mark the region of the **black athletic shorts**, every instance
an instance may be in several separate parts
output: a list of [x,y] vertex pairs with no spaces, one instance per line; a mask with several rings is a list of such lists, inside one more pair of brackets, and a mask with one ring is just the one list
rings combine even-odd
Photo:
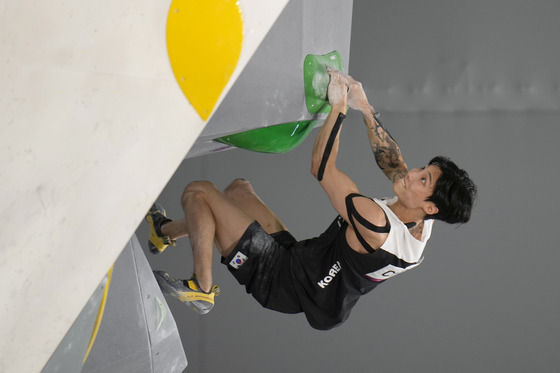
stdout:
[[263,307],[285,313],[300,313],[302,309],[293,287],[293,279],[290,268],[290,249],[297,241],[289,232],[283,231],[268,235],[256,220],[247,229],[232,252],[228,257],[221,260],[241,285],[245,285],[247,293],[251,294]]

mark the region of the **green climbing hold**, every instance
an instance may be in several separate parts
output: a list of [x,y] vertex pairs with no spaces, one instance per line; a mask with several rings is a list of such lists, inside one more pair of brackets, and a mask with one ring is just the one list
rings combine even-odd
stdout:
[[[228,145],[257,152],[270,153],[284,153],[292,150],[300,144],[317,124],[318,120],[313,119],[275,125],[233,134],[214,139],[216,141]],[[306,55],[304,62],[304,82],[306,106],[309,114],[328,113],[331,109],[327,99],[327,90],[330,79],[326,68],[329,67],[335,70],[344,71],[341,55],[336,51],[323,55]]]
[[304,140],[317,123],[317,119],[301,121],[270,126],[251,130],[221,137],[213,140],[218,142],[244,149],[257,152],[270,153],[284,153],[294,149]]
[[312,114],[319,113],[328,113],[331,109],[327,99],[327,93],[328,85],[330,81],[330,77],[326,69],[327,67],[344,72],[344,68],[340,54],[336,51],[323,55],[306,55],[304,62],[304,76],[305,94],[307,110]]

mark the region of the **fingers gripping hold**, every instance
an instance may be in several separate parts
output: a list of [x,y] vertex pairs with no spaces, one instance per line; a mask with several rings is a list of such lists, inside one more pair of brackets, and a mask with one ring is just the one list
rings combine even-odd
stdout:
[[[337,91],[340,89],[340,85],[344,85],[346,89],[344,93],[347,101],[347,105],[354,110],[369,111],[371,108],[361,82],[357,81],[349,75],[342,72],[326,68],[331,77],[331,83],[329,86],[328,95],[330,104],[337,103],[334,99],[339,97],[337,95],[342,93]],[[333,90],[332,94],[334,97],[333,101],[331,101],[331,84]]]
[[346,75],[336,70],[330,69],[332,68],[327,68],[327,72],[329,73],[330,77],[330,81],[328,86],[327,95],[328,100],[330,105],[333,106],[340,104],[346,106],[348,88]]

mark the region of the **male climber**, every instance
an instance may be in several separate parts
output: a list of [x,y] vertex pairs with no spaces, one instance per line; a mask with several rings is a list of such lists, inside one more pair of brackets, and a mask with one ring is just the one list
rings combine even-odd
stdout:
[[[339,215],[320,237],[297,242],[279,219],[257,196],[247,180],[236,179],[222,192],[207,180],[189,183],[182,196],[182,204],[185,215],[184,220],[169,220],[161,206],[155,204],[146,216],[151,228],[150,249],[157,254],[178,238],[188,235],[192,246],[194,265],[194,275],[189,280],[176,280],[160,270],[154,273],[164,293],[176,297],[201,314],[210,312],[219,289],[212,281],[212,256],[215,243],[229,271],[263,307],[285,313],[304,313],[311,326],[317,329],[329,329],[345,322],[358,298],[389,278],[419,264],[435,218],[452,224],[468,222],[476,193],[476,187],[466,173],[446,157],[436,157],[425,167],[409,170],[398,146],[380,122],[373,107],[369,103],[361,84],[345,74],[329,69],[328,99],[332,108],[318,134],[313,148],[311,173],[316,177]],[[376,162],[387,178],[393,183],[394,197],[386,200],[369,198],[361,195],[355,183],[336,166],[339,144],[339,133],[348,106],[362,113]]]

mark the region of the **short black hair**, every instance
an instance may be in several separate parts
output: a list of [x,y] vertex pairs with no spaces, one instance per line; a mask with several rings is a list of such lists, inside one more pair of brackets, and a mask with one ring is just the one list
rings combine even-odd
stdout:
[[455,163],[448,158],[443,156],[436,156],[428,163],[439,167],[442,172],[441,176],[437,179],[433,194],[426,200],[434,203],[439,211],[435,214],[426,216],[426,219],[437,219],[451,224],[464,223],[468,222],[471,216],[471,212],[477,195],[477,187],[466,172],[458,167]]

